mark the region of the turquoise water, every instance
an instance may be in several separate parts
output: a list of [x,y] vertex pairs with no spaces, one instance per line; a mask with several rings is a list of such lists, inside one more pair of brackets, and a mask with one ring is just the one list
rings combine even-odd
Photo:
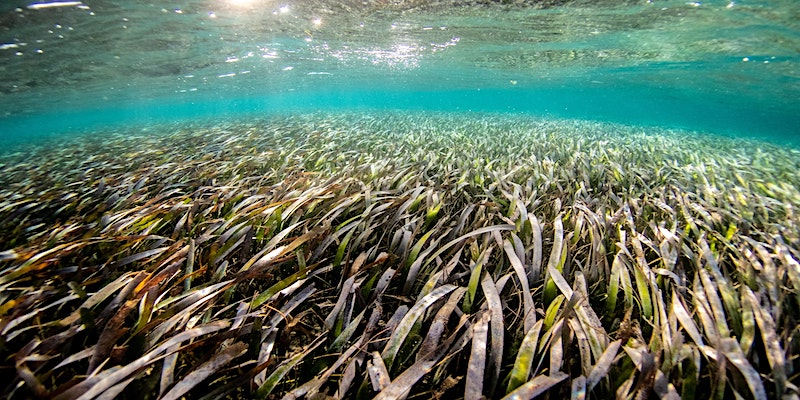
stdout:
[[0,1],[0,358],[5,378],[0,398],[312,398],[532,398],[657,398],[798,398],[800,377],[800,67],[800,0],[198,0],[174,1],[96,0],[44,2]]
[[508,112],[700,131],[732,136],[756,137],[788,144],[800,144],[800,3],[794,0],[730,1],[458,1],[189,1],[162,3],[105,1],[47,3],[7,2],[0,11],[0,140],[5,144],[27,143],[48,136],[134,124],[149,124],[187,119],[236,119],[273,112],[389,109],[439,111]]

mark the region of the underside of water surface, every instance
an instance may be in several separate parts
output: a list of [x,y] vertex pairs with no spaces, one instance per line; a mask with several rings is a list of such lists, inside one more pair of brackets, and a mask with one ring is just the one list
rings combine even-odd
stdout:
[[113,1],[44,3],[71,6],[4,5],[0,13],[0,100],[4,105],[0,122],[3,141],[26,141],[37,134],[69,132],[77,128],[212,115],[218,118],[288,109],[318,110],[368,108],[449,111],[500,111],[696,130],[798,143],[800,76],[798,68],[800,7],[793,0],[684,2],[674,1],[348,1],[207,0],[165,4]]
[[790,0],[735,1],[381,0],[296,1],[218,0],[161,3],[87,0],[0,4],[0,369],[2,398],[109,399],[328,398],[541,398],[798,399],[800,394],[800,131],[800,5]]

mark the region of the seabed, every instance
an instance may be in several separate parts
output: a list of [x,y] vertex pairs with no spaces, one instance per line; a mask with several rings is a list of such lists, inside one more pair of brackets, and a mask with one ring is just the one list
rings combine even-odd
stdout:
[[502,115],[395,113],[272,116],[247,121],[137,127],[62,139],[0,156],[0,347],[3,398],[105,399],[116,398],[517,398],[797,398],[800,373],[800,217],[800,151],[759,141],[602,123]]

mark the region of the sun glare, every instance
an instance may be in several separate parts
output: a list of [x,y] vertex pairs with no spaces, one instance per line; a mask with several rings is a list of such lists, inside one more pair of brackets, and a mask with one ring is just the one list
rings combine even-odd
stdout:
[[258,0],[227,0],[228,3],[234,6],[249,6],[254,4]]

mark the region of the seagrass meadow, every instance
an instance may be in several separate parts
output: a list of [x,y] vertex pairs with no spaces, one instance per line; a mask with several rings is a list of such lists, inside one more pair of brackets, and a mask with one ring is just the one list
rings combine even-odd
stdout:
[[375,112],[277,115],[237,122],[203,122],[124,129],[75,137],[0,155],[0,366],[2,397],[68,399],[359,398],[730,399],[798,399],[800,375],[800,150],[752,140],[603,123],[494,114],[479,115]]

